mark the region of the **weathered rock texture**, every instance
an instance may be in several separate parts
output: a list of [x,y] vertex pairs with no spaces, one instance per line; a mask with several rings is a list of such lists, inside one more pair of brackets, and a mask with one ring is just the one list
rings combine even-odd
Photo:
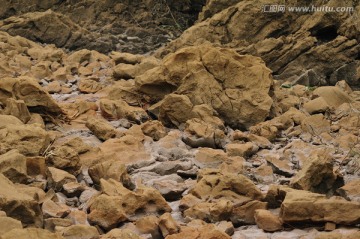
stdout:
[[150,96],[156,100],[161,99],[159,117],[167,125],[179,125],[192,118],[200,118],[206,121],[201,114],[199,117],[193,110],[194,106],[206,104],[215,110],[216,114],[228,125],[234,127],[247,128],[252,125],[261,122],[268,116],[272,102],[269,93],[272,80],[269,69],[265,67],[261,59],[247,55],[243,56],[238,54],[232,50],[224,48],[217,48],[210,45],[201,45],[201,46],[185,48],[167,56],[159,67],[154,68],[137,77],[135,81],[138,90]]
[[[334,84],[340,80],[345,80],[352,85],[359,85],[359,34],[359,19],[355,17],[360,11],[359,6],[353,1],[344,1],[340,3],[334,0],[327,2],[325,6],[342,7],[353,7],[354,12],[334,13],[327,13],[323,11],[304,13],[296,13],[286,9],[285,13],[276,13],[262,12],[262,8],[270,3],[263,1],[227,1],[209,1],[200,16],[201,21],[184,32],[180,37],[158,52],[163,56],[181,48],[207,41],[218,45],[229,46],[236,49],[241,54],[249,54],[261,57],[272,71],[276,79],[313,86],[322,85],[329,83]],[[286,1],[286,7],[303,6],[309,6],[308,1]],[[312,6],[323,6],[323,1],[312,1]]]

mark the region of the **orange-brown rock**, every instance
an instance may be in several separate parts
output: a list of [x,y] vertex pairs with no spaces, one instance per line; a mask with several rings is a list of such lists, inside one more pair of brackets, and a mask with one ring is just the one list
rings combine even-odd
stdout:
[[282,222],[279,217],[275,215],[269,211],[267,210],[259,209],[255,211],[255,215],[254,215],[257,226],[265,231],[272,232],[282,230],[283,226],[282,227]]
[[[255,58],[251,56],[242,56],[229,49],[212,47],[211,45],[203,45],[199,46],[185,48],[167,56],[158,67],[156,67],[135,78],[136,85],[140,91],[158,100],[164,98],[167,108],[171,108],[175,111],[183,111],[185,115],[177,114],[180,118],[175,120],[173,115],[164,113],[161,118],[172,120],[175,125],[186,121],[192,107],[198,105],[207,104],[217,112],[220,118],[224,120],[229,126],[247,128],[262,121],[268,116],[272,102],[268,94],[272,83],[269,70],[265,66],[259,58]],[[183,105],[176,106],[175,97],[182,99]],[[174,93],[171,101],[165,96],[170,93]]]

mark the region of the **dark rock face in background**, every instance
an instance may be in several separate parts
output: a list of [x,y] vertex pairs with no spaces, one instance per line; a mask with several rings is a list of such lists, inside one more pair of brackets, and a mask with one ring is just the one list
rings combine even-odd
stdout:
[[95,50],[104,53],[114,50],[135,53],[148,53],[175,38],[184,30],[194,23],[206,0],[191,0],[182,2],[171,0],[142,0],[130,1],[126,0],[114,1],[107,0],[103,1],[89,0],[74,1],[70,0],[50,0],[46,1],[38,0],[25,0],[17,1],[0,0],[0,30],[6,31],[12,35],[19,35],[35,41],[50,44],[54,44],[58,47],[63,47],[71,50],[86,49]]
[[[360,38],[359,32],[360,24],[358,1],[326,1],[326,5],[323,1],[312,1],[311,4],[315,6],[354,7],[354,12],[350,13],[319,12],[297,13],[287,11],[283,13],[265,13],[261,11],[263,5],[269,4],[269,1],[210,0],[204,8],[199,17],[201,21],[183,33],[181,37],[172,42],[164,49],[158,51],[159,56],[172,52],[180,48],[206,41],[219,45],[235,48],[239,54],[249,54],[261,57],[272,71],[275,79],[312,86],[334,84],[338,81],[345,80],[352,86],[359,86],[360,72],[359,54],[360,48],[359,44]],[[309,1],[286,1],[286,6],[309,6]],[[346,77],[343,72],[347,72]]]

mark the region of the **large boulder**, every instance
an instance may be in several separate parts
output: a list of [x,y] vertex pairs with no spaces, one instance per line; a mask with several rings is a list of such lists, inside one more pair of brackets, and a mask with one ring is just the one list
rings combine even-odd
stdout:
[[[160,66],[154,68],[135,78],[135,82],[138,90],[148,95],[156,100],[164,99],[161,104],[160,118],[167,123],[169,122],[175,125],[182,123],[193,117],[191,111],[194,106],[205,104],[209,105],[224,122],[232,127],[243,128],[247,128],[264,120],[269,114],[270,108],[272,104],[272,100],[269,95],[270,87],[272,84],[271,72],[260,58],[247,55],[239,55],[235,51],[225,48],[219,48],[204,44],[196,47],[187,47],[165,57]],[[165,97],[169,93],[175,94],[171,96]],[[179,99],[183,104],[178,103]],[[167,108],[171,108],[173,112]]]

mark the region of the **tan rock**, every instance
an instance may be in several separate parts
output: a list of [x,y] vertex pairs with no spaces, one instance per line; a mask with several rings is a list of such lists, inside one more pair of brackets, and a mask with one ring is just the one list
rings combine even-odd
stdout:
[[193,105],[189,98],[185,95],[172,94],[168,94],[163,100],[160,107],[159,114],[159,119],[167,126],[173,126],[171,125],[179,126],[179,125],[184,123],[189,119],[193,118],[193,114],[192,109],[193,109]]
[[119,239],[117,238],[126,239],[141,239],[141,237],[136,234],[136,233],[130,230],[126,229],[112,229],[112,230],[108,232],[108,233],[101,237],[101,239]]
[[237,224],[255,224],[255,214],[256,210],[263,209],[264,211],[267,207],[267,203],[255,200],[246,203],[242,205],[235,205],[232,212],[231,219],[232,223],[236,225]]
[[304,190],[321,193],[325,193],[332,189],[337,179],[337,175],[333,171],[333,166],[332,159],[328,152],[324,151],[312,155],[305,163],[300,171],[292,179],[290,183],[291,187],[298,189]]
[[225,233],[230,236],[232,236],[233,235],[235,230],[234,226],[231,222],[227,221],[223,221],[216,223],[216,225],[217,229]]
[[90,63],[88,66],[86,62],[86,66],[80,65],[80,67],[78,69],[78,74],[82,76],[89,76],[93,74],[93,69],[90,68]]
[[140,55],[137,55],[129,53],[121,52],[117,52],[113,51],[110,56],[115,62],[116,65],[122,63],[127,64],[131,64],[133,65],[138,64],[143,60],[144,56]]
[[28,195],[20,190],[10,181],[2,174],[0,174],[0,195],[2,195],[0,201],[0,209],[6,212],[7,216],[20,220],[24,226],[34,226],[41,227],[43,220],[42,213],[39,205],[37,201],[32,197]]
[[318,97],[318,98],[312,100],[308,102],[303,105],[304,109],[310,114],[324,113],[330,109],[330,108],[326,101],[322,97]]
[[152,121],[148,121],[142,124],[141,127],[142,130],[144,134],[150,137],[154,140],[157,141],[162,138],[166,136],[167,134],[166,128],[164,127],[160,121],[154,120]]
[[197,197],[202,199],[213,198],[218,198],[222,197],[224,199],[234,200],[234,202],[241,201],[245,200],[245,201],[257,199],[262,199],[262,195],[260,191],[251,180],[242,175],[223,173],[218,170],[214,169],[203,169],[198,176],[198,182],[190,192],[193,195]]
[[1,236],[2,239],[64,239],[64,237],[63,237],[58,234],[49,232],[49,231],[43,229],[35,228],[28,228],[24,229],[15,229],[10,231],[6,233]]
[[208,148],[199,148],[195,155],[195,164],[201,168],[217,168],[219,165],[228,160],[228,156],[226,154],[223,150]]
[[102,85],[99,83],[93,80],[85,79],[83,79],[78,82],[79,91],[83,93],[95,93],[102,89]]
[[345,80],[340,80],[342,81],[338,81],[335,86],[339,87],[343,92],[344,90],[344,92],[349,94],[353,92],[351,88]]
[[359,202],[351,202],[339,197],[328,198],[324,195],[312,193],[305,191],[295,190],[297,191],[291,191],[286,193],[286,197],[281,206],[280,218],[287,223],[310,221],[317,222],[332,222],[338,224],[350,225],[359,223],[360,219],[360,206]]
[[[260,59],[250,56],[241,56],[229,49],[223,48],[216,48],[209,45],[199,45],[194,47],[187,47],[167,56],[158,67],[154,68],[135,78],[136,85],[140,91],[151,96],[155,99],[160,99],[164,98],[164,104],[160,119],[164,124],[171,123],[176,125],[186,121],[190,117],[185,117],[195,105],[207,104],[217,112],[220,118],[224,120],[229,126],[246,128],[264,120],[268,115],[272,101],[268,94],[272,83],[270,76],[270,72],[264,65]],[[170,93],[174,93],[169,97],[164,97]],[[173,117],[178,115],[178,119]],[[181,98],[181,104],[178,103]],[[175,114],[172,112],[180,112]]]
[[162,177],[151,183],[153,187],[159,191],[164,198],[168,201],[174,201],[178,200],[182,197],[182,193],[187,189],[188,189],[188,186],[180,176],[172,174],[172,175],[167,176],[167,175]]
[[101,179],[100,180],[100,185],[101,193],[110,196],[121,196],[127,193],[129,193],[129,189],[125,188],[121,183],[113,179],[107,179],[109,180]]
[[32,75],[39,80],[42,79],[47,78],[51,75],[51,71],[50,68],[51,62],[49,61],[41,61],[32,66],[31,69]]
[[9,125],[21,125],[19,126],[23,125],[22,121],[14,116],[10,115],[0,115],[0,128],[3,128]]
[[75,182],[70,182],[63,185],[63,192],[66,196],[71,197],[79,197],[82,192],[85,191],[86,187],[83,184]]
[[67,183],[73,182],[77,182],[76,178],[75,176],[68,173],[68,172],[52,167],[48,167],[48,169],[46,173],[47,175],[48,184],[48,188],[52,188],[56,191],[58,191],[62,190],[63,185]]
[[199,147],[209,147],[214,148],[221,147],[225,138],[225,134],[222,129],[215,125],[209,123],[197,118],[191,119],[186,121],[186,122],[183,140],[184,142],[194,148]]
[[121,100],[113,100],[104,99],[100,100],[100,109],[103,116],[109,118],[118,119],[125,118],[139,123],[145,121],[148,117],[145,111],[141,108],[128,105],[125,101]]
[[[200,21],[186,31],[178,38],[163,48],[157,51],[157,56],[164,56],[190,45],[197,46],[204,42],[209,42],[215,45],[238,46],[237,51],[241,54],[249,54],[261,57],[272,70],[278,73],[277,79],[308,86],[316,86],[330,83],[325,80],[329,80],[334,85],[336,81],[345,79],[354,84],[358,78],[357,70],[358,64],[356,63],[358,46],[351,36],[355,36],[357,31],[351,30],[359,22],[350,20],[350,16],[337,16],[335,21],[342,22],[341,26],[329,27],[330,20],[326,19],[327,12],[313,12],[303,17],[294,15],[268,16],[272,25],[255,15],[260,6],[257,2],[249,1],[233,1],[212,0],[207,2],[200,14]],[[330,32],[334,33],[331,38],[327,38]],[[241,27],[237,26],[240,21],[244,23]],[[338,36],[337,31],[341,32],[343,37]],[[227,36],[220,33],[227,31]],[[299,28],[297,23],[304,27]],[[305,51],[309,54],[300,54]],[[316,30],[313,26],[319,26]]]
[[8,98],[6,101],[6,107],[3,113],[8,115],[12,115],[16,117],[22,121],[23,123],[27,123],[31,118],[30,112],[29,111],[24,101],[22,100],[16,100],[12,98]]
[[55,201],[49,200],[45,200],[47,201],[43,202],[42,207],[43,214],[45,218],[63,218],[67,216],[70,212],[70,208],[63,204],[54,202]]
[[0,217],[0,235],[3,235],[8,232],[14,229],[21,229],[23,228],[21,222],[21,221],[14,219],[10,217],[6,217],[6,214],[4,217]]
[[226,147],[226,151],[228,156],[233,156],[248,157],[255,153],[258,149],[258,147],[252,143],[251,142],[247,142],[243,144],[235,143],[227,144]]
[[340,188],[336,190],[339,194],[340,195],[348,200],[360,202],[360,179],[355,179],[351,181],[350,181]]
[[294,175],[294,171],[292,169],[292,164],[285,158],[280,158],[280,157],[276,152],[275,154],[270,152],[270,151],[263,150],[260,154],[260,155],[264,156],[264,157],[269,165],[273,168],[274,172],[278,174],[288,176],[290,177]]
[[66,217],[72,222],[72,226],[73,224],[78,225],[88,225],[87,214],[85,211],[81,210],[75,210],[73,209],[69,215]]
[[90,224],[97,225],[106,230],[110,230],[116,227],[118,224],[127,220],[125,213],[119,205],[121,205],[121,198],[117,197],[104,195],[99,195],[93,202],[90,207],[90,213],[88,217]]
[[[293,107],[298,108],[300,104],[301,101],[300,101],[299,97],[294,95],[286,94],[281,100],[277,99],[278,101],[278,106],[281,110],[281,112],[285,112],[289,110],[289,109]],[[277,97],[276,95],[275,93],[275,97]]]
[[331,222],[326,222],[325,225],[324,230],[327,231],[332,231],[336,229],[336,224]]
[[132,185],[130,176],[128,175],[126,166],[121,162],[117,160],[110,160],[105,162],[97,164],[89,168],[89,174],[95,184],[100,184],[100,179],[113,179],[129,187]]
[[[150,188],[142,187],[133,192],[125,188],[120,184],[113,180],[113,185],[106,184],[106,180],[103,180],[104,184],[101,189],[108,194],[113,195],[110,196],[103,194],[94,199],[90,206],[90,213],[88,217],[91,223],[100,226],[106,230],[109,230],[113,228],[118,224],[125,221],[130,217],[135,217],[142,216],[145,214],[150,215],[160,215],[166,212],[170,212],[172,210],[165,200],[157,190]],[[107,212],[113,212],[110,214]]]
[[265,231],[272,232],[282,230],[283,226],[282,227],[282,222],[279,217],[273,214],[269,211],[267,210],[259,209],[255,211],[255,215],[254,215],[257,226]]
[[302,130],[305,132],[307,132],[314,136],[317,136],[323,133],[329,133],[330,131],[330,122],[324,118],[325,117],[321,114],[315,114],[317,115],[313,115],[304,119],[301,125]]
[[264,137],[258,136],[259,135],[249,134],[248,137],[249,140],[258,147],[261,148],[272,148],[272,144],[269,140]]
[[229,220],[230,216],[232,215],[233,209],[233,205],[231,201],[223,199],[222,199],[212,202],[201,202],[184,211],[184,216],[193,219],[199,219],[208,222],[217,222],[225,220]]
[[0,128],[0,154],[6,153],[12,149],[16,149],[22,154],[26,156],[38,156],[43,153],[50,143],[51,140],[48,132],[38,126],[34,125],[18,125],[10,124]]
[[120,63],[114,67],[114,72],[113,74],[114,78],[119,79],[123,79],[127,80],[129,79],[133,79],[137,73],[138,68],[136,65]]
[[61,232],[62,236],[66,239],[99,239],[100,237],[100,235],[96,227],[94,227],[86,225],[72,225],[72,226],[64,228]]
[[1,173],[13,182],[16,183],[24,183],[26,182],[28,177],[27,174],[27,170],[26,157],[21,154],[16,150],[12,150],[2,155],[0,155],[0,173]]
[[6,78],[2,80],[0,84],[0,88],[4,93],[0,94],[0,102],[5,103],[4,100],[11,97],[17,100],[23,100],[28,107],[39,107],[51,113],[58,113],[56,114],[63,113],[61,109],[52,97],[46,92],[42,88],[37,82],[34,78],[28,77],[21,77],[17,78]]
[[93,52],[87,49],[84,49],[76,51],[71,54],[67,56],[66,61],[68,64],[69,65],[72,67],[76,66],[77,67],[81,64],[85,62],[90,62],[93,54]]
[[46,86],[44,88],[47,92],[51,94],[56,93],[60,93],[62,89],[60,82],[57,80],[55,80],[51,82]]
[[159,217],[159,228],[163,237],[165,238],[169,235],[175,234],[179,232],[180,228],[178,224],[173,218],[170,213],[165,213]]
[[93,117],[89,117],[86,122],[86,127],[90,129],[94,134],[96,136],[100,139],[104,141],[108,139],[113,138],[116,136],[116,132],[115,129],[109,122],[102,118]]
[[26,123],[29,124],[38,124],[41,128],[45,129],[45,123],[43,119],[40,114],[32,113],[31,116],[30,120]]
[[264,183],[268,184],[273,182],[274,180],[274,173],[272,167],[264,164],[260,166],[253,171],[255,171],[254,176],[258,183]]
[[[182,211],[182,212],[195,206],[199,204],[200,203],[204,203],[201,199],[191,194],[188,194],[181,198],[179,206],[180,211]],[[194,219],[197,220],[199,219]]]
[[167,236],[166,239],[195,239],[193,238],[200,239],[205,239],[209,238],[216,239],[230,239],[231,237],[225,233],[220,231],[221,230],[216,229],[215,225],[210,224],[199,227],[182,227],[179,233]]
[[83,139],[79,137],[71,137],[66,141],[65,141],[63,145],[67,146],[75,150],[79,155],[87,152],[91,150],[91,146],[86,143],[85,143]]
[[80,116],[84,114],[87,114],[95,111],[98,110],[98,107],[95,102],[89,102],[82,100],[76,100],[75,102],[67,104],[63,104],[61,105],[64,111],[68,116],[71,119],[75,119]]
[[263,122],[253,126],[250,128],[250,132],[253,134],[264,137],[269,140],[271,141],[275,139],[279,134],[282,130],[285,130],[292,126],[301,124],[306,117],[306,115],[302,112],[294,108],[292,108],[283,114],[268,121]]
[[78,154],[76,150],[68,146],[64,145],[63,146],[55,147],[46,159],[46,164],[49,166],[64,170],[69,172],[72,173],[76,174],[80,168],[80,159]]
[[35,157],[26,157],[26,162],[27,174],[30,176],[42,175],[45,176],[46,170],[46,168],[45,157],[39,156]]
[[[66,68],[67,67],[59,67],[57,70],[52,73],[52,78],[54,82],[58,81],[63,82],[67,82],[68,78],[68,73],[69,73]],[[55,84],[57,84],[56,82]]]
[[220,171],[227,173],[234,174],[242,173],[245,172],[246,166],[245,167],[246,161],[244,158],[240,157],[229,157],[226,161],[222,163],[220,167]]
[[104,159],[116,158],[123,164],[133,164],[138,162],[150,160],[152,155],[148,152],[143,145],[144,139],[137,136],[130,135],[126,135],[120,138],[110,139],[106,141],[100,145],[100,149]]
[[146,216],[139,219],[135,222],[136,229],[142,234],[151,234],[152,236],[152,238],[161,238],[161,235],[159,231],[159,227],[158,222],[159,224],[159,219],[155,216],[153,215],[149,215],[151,216]]
[[343,91],[338,87],[332,86],[322,86],[324,87],[320,87],[314,90],[313,94],[316,95],[317,95],[323,98],[329,106],[336,108],[342,104],[345,103],[351,103],[352,101],[348,94]]
[[119,80],[115,82],[111,85],[106,87],[98,93],[101,94],[107,95],[108,99],[113,100],[123,100],[129,104],[130,105],[139,105],[139,103],[143,100],[135,88],[134,84],[134,80],[129,79],[131,80]]
[[333,231],[335,232],[321,232],[316,235],[315,239],[343,239],[347,238],[350,239],[354,238],[355,239],[356,237],[356,233],[355,235],[353,234],[355,237],[350,236],[346,236],[339,232]]
[[225,129],[224,123],[218,116],[218,114],[210,105],[206,104],[202,104],[198,105],[195,105],[192,110],[194,116],[192,117],[197,118],[203,121],[212,126],[220,129],[223,130]]
[[[127,53],[119,53],[121,54],[116,54],[115,58],[113,58],[115,61],[116,67],[115,65],[113,75],[115,79],[133,79],[137,76],[141,75],[145,72],[159,65],[159,61],[157,58],[150,56],[144,57],[139,55],[135,55],[129,56],[131,54]],[[122,54],[130,54],[126,56]]]

